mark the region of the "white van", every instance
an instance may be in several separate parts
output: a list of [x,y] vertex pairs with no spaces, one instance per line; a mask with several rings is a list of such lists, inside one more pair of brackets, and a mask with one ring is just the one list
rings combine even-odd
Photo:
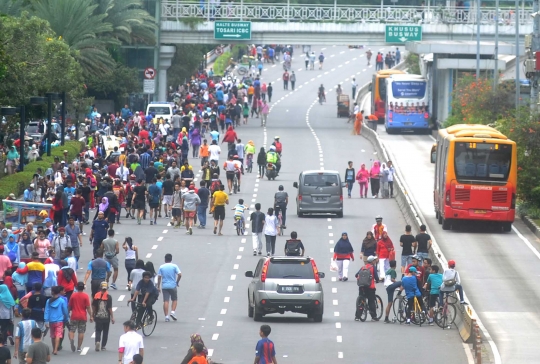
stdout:
[[165,102],[150,102],[147,107],[146,111],[146,115],[153,114],[151,113],[155,114],[155,117],[158,118],[162,117],[164,120],[168,120],[170,122],[173,115],[173,108],[171,103]]

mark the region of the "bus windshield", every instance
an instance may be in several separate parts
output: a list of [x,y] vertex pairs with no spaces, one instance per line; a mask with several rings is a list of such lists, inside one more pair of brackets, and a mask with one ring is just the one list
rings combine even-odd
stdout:
[[508,144],[488,143],[455,142],[455,173],[458,180],[478,180],[496,182],[506,182],[508,179],[512,157],[512,145]]
[[171,110],[171,108],[166,106],[149,106],[148,111],[149,115],[153,113],[157,115],[167,115],[172,113]]

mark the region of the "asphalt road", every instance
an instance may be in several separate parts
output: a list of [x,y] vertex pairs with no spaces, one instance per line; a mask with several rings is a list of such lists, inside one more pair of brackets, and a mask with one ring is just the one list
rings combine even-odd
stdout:
[[[519,219],[515,222],[513,231],[509,233],[495,233],[486,226],[476,224],[469,226],[462,230],[443,231],[435,216],[433,204],[433,183],[434,165],[430,163],[429,152],[435,140],[430,136],[409,134],[397,135],[388,135],[384,130],[384,125],[379,125],[378,132],[405,182],[409,191],[416,201],[431,232],[435,237],[446,258],[455,260],[468,298],[496,344],[503,363],[528,363],[535,362],[540,354],[540,348],[537,344],[540,339],[540,333],[537,329],[540,322],[540,315],[537,302],[540,297],[540,289],[537,283],[540,272],[540,242]],[[364,107],[370,109],[368,97]]]
[[[329,216],[297,218],[295,214],[295,189],[291,186],[302,170],[325,168],[344,172],[348,160],[353,160],[355,168],[377,157],[369,143],[364,138],[350,135],[351,126],[345,119],[337,119],[334,92],[328,92],[327,103],[322,106],[315,102],[318,85],[324,83],[327,89],[342,81],[345,93],[350,93],[350,79],[354,74],[360,86],[368,81],[374,69],[366,67],[364,51],[330,46],[324,49],[327,58],[322,71],[301,71],[304,62],[293,60],[293,68],[297,74],[297,91],[282,91],[281,66],[268,67],[263,73],[264,82],[276,82],[271,112],[267,128],[262,128],[258,119],[250,119],[248,125],[239,128],[238,133],[244,143],[253,139],[257,149],[272,142],[274,136],[279,135],[283,144],[283,168],[276,181],[258,179],[255,173],[244,175],[240,194],[229,197],[233,205],[241,197],[250,205],[260,201],[264,211],[272,205],[274,193],[282,183],[290,197],[287,233],[296,230],[306,247],[306,253],[315,258],[320,271],[324,272],[325,311],[323,323],[314,323],[301,314],[267,315],[263,322],[272,326],[271,338],[275,343],[279,363],[379,363],[412,362],[422,358],[436,358],[438,363],[467,363],[466,353],[456,330],[442,330],[436,326],[408,327],[404,325],[354,321],[355,302],[358,290],[354,280],[339,282],[329,268],[334,243],[343,231],[347,231],[358,257],[362,240],[378,214],[383,215],[393,241],[397,245],[405,223],[394,200],[360,199],[357,185],[351,199],[345,199],[344,218]],[[247,289],[250,279],[244,277],[245,271],[254,269],[259,257],[252,257],[251,235],[237,236],[233,225],[232,214],[228,211],[224,236],[213,235],[211,229],[195,230],[193,236],[186,236],[184,230],[167,227],[165,218],[159,219],[158,226],[137,225],[130,218],[117,228],[119,241],[130,235],[139,247],[142,259],[152,261],[157,269],[166,253],[172,253],[174,262],[180,266],[183,276],[179,289],[178,322],[165,323],[160,300],[155,307],[158,313],[158,323],[155,333],[145,340],[147,362],[180,361],[189,346],[189,335],[196,332],[201,334],[214,360],[221,363],[248,363],[253,360],[260,324],[247,317]],[[121,268],[118,291],[112,291],[117,322],[111,329],[109,351],[95,354],[91,337],[93,325],[89,324],[82,356],[64,350],[52,361],[64,363],[94,363],[97,357],[110,362],[116,361],[117,340],[122,331],[121,323],[129,318],[131,312],[126,305],[128,294],[125,288],[126,272]],[[81,267],[85,267],[91,250],[86,236]],[[361,267],[356,260],[350,267],[349,278]],[[378,293],[386,304],[385,288],[379,283]],[[283,250],[285,237],[277,237],[277,249]]]

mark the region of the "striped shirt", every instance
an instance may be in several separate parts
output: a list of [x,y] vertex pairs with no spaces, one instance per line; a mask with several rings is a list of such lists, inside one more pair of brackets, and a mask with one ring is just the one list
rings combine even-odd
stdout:
[[147,153],[143,153],[140,157],[139,162],[144,171],[148,167],[150,163],[151,159],[150,155]]
[[275,356],[275,348],[273,342],[267,338],[263,338],[259,340],[256,346],[256,357],[259,357],[259,364],[269,364],[273,363],[273,359]]
[[38,327],[35,321],[31,319],[23,320],[18,323],[15,329],[15,334],[14,336],[20,338],[18,352],[27,352],[28,347],[33,343],[31,332],[32,329]]

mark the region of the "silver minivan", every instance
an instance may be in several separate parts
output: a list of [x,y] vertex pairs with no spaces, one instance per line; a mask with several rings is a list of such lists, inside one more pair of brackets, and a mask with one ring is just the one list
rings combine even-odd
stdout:
[[294,182],[293,186],[298,189],[296,200],[297,208],[297,216],[300,217],[307,213],[332,213],[337,215],[337,217],[343,217],[343,189],[345,186],[345,182],[342,182],[339,172],[328,170],[313,170],[309,171],[304,171],[300,173],[298,182]]
[[252,278],[248,288],[248,316],[256,321],[261,321],[264,315],[276,313],[292,312],[305,314],[316,322],[321,322],[323,318],[324,304],[324,298],[322,285],[320,279],[325,277],[325,273],[319,272],[313,258],[307,257],[268,257],[260,258],[255,271],[247,271],[244,276]]

